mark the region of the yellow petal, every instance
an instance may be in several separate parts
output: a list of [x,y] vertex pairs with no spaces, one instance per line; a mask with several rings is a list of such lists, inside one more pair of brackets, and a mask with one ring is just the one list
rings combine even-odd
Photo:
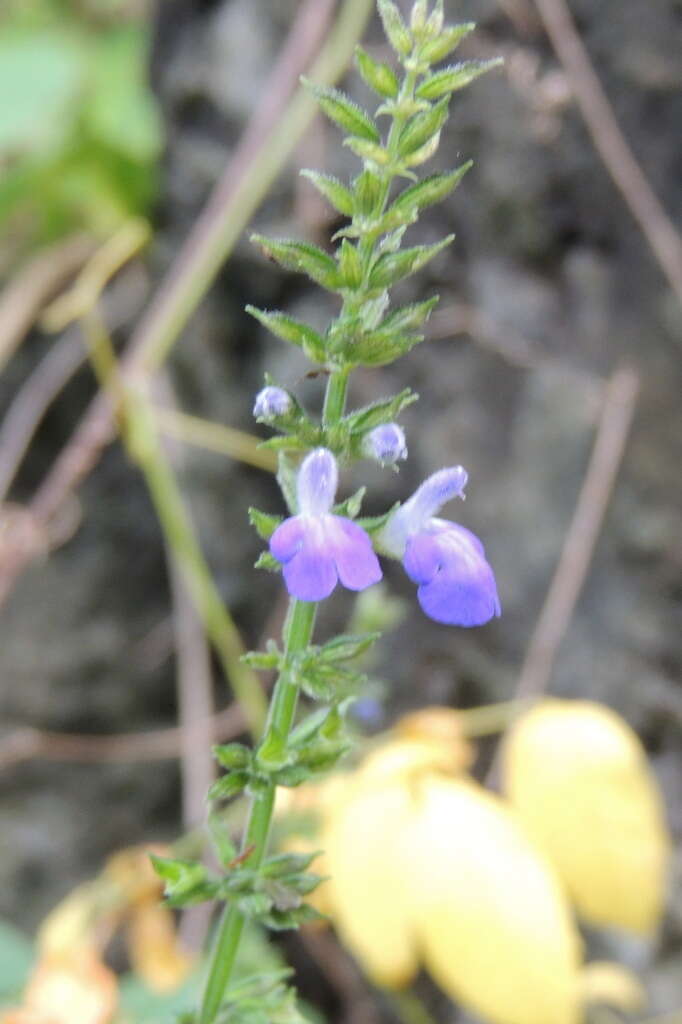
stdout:
[[72,955],[50,956],[41,961],[32,976],[25,994],[25,1007],[40,1019],[41,1015],[51,1024],[110,1024],[117,1004],[117,982],[112,972],[101,963],[95,954],[79,952]]
[[41,955],[48,957],[66,955],[80,948],[89,949],[95,944],[98,917],[100,916],[100,890],[96,883],[84,883],[73,890],[52,910],[42,922],[38,932],[37,943]]
[[554,862],[581,915],[594,924],[621,928],[644,934],[652,932],[661,918],[669,844],[660,794],[637,736],[623,720],[611,710],[592,702],[548,700],[522,715],[512,729],[504,748],[504,788],[536,841]]
[[403,716],[397,723],[394,731],[398,736],[430,743],[442,749],[447,760],[447,769],[453,773],[467,769],[471,764],[475,755],[473,746],[466,740],[463,729],[463,721],[461,713],[451,708],[438,706],[431,706]]
[[590,1004],[605,1004],[628,1013],[634,1013],[643,1009],[647,1001],[645,991],[638,977],[632,972],[618,963],[595,961],[586,965],[581,975],[581,990],[584,1002]]
[[354,781],[364,786],[401,780],[408,781],[432,771],[438,771],[448,774],[458,774],[462,767],[462,752],[460,747],[440,737],[400,737],[383,742],[368,754],[354,774]]
[[580,1018],[578,991],[579,941],[559,883],[547,861],[532,846],[523,829],[501,800],[467,779],[446,779],[433,776],[420,782],[417,806],[406,851],[411,873],[401,884],[410,890],[423,961],[435,980],[452,998],[493,1024],[576,1024]]
[[366,972],[377,984],[388,987],[399,987],[409,982],[417,970],[416,950],[405,883],[405,870],[400,856],[404,834],[412,808],[409,790],[399,783],[366,788],[355,786],[345,802],[338,805],[328,821],[322,840],[331,879],[329,885],[335,923],[343,941],[357,957]]
[[153,992],[172,992],[179,987],[187,976],[192,966],[191,958],[181,949],[178,942],[173,915],[167,908],[153,904],[142,904],[134,910],[129,923],[128,936],[128,950],[133,970]]

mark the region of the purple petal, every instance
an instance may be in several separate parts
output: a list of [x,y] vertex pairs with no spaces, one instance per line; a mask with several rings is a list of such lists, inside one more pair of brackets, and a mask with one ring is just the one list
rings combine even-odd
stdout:
[[299,470],[297,481],[297,494],[299,506],[299,510],[303,515],[320,517],[328,513],[334,501],[338,482],[338,472],[335,458],[331,452],[323,448],[318,448],[309,453],[303,461]]
[[[299,516],[288,520],[280,526],[271,539],[270,547],[273,555],[284,563],[283,573],[288,592],[301,600],[314,602],[322,600],[330,595],[337,583],[338,575],[324,526],[325,517],[318,518]],[[279,557],[283,551],[287,557]],[[297,544],[293,544],[294,538],[298,540]]]
[[334,559],[340,580],[346,588],[356,591],[362,590],[382,579],[382,571],[368,535],[359,525],[342,516],[324,516],[325,532],[328,539],[329,549]]
[[478,538],[464,527],[439,520],[431,520],[427,528],[408,540],[404,566],[411,578],[420,583],[418,597],[421,607],[428,616],[441,623],[469,627],[483,624],[501,612],[494,574],[484,555],[484,549]]
[[274,532],[270,540],[270,552],[280,563],[286,563],[299,551],[302,545],[305,533],[305,520],[300,516],[295,516],[285,520]]

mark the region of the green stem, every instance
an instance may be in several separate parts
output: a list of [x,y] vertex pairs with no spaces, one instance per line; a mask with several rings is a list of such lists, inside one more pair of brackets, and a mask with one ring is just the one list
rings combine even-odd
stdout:
[[333,372],[329,378],[326,391],[322,418],[325,426],[330,426],[339,422],[344,413],[348,382],[349,368],[344,368]]
[[[232,902],[225,909],[215,937],[199,1018],[199,1024],[212,1024],[221,1006],[227,985],[233,969],[245,920],[244,914]],[[248,862],[250,867],[258,867],[262,862],[266,852],[275,797],[276,787],[271,780],[261,785],[253,795],[249,818],[242,845],[242,852],[252,849]],[[287,737],[293,723],[298,697],[298,686],[286,664],[275,685],[263,742],[263,746],[273,737]],[[284,645],[286,654],[292,654],[306,649],[311,641],[317,605],[291,598],[284,633]]]

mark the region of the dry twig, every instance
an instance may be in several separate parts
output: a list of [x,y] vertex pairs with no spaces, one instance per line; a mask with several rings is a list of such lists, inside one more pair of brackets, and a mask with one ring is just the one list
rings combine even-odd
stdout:
[[563,66],[595,146],[603,162],[647,240],[653,253],[677,297],[682,303],[682,239],[653,190],[629,146],[581,39],[565,0],[534,0],[546,31]]
[[604,400],[594,446],[575,509],[551,583],[528,647],[518,681],[515,698],[521,700],[536,697],[546,689],[561,642],[568,628],[579,595],[584,583],[622,459],[635,408],[639,384],[637,375],[631,368],[621,367],[615,371],[605,386]]

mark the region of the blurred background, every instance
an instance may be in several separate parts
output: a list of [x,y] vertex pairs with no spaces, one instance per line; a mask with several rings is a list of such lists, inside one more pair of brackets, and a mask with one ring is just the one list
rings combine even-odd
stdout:
[[[73,886],[98,872],[110,852],[137,842],[171,840],[200,819],[202,804],[174,733],[182,703],[177,696],[178,637],[188,616],[143,479],[118,441],[100,446],[66,495],[42,490],[97,390],[75,313],[57,299],[85,274],[116,347],[122,351],[233,156],[304,2],[282,0],[3,0],[0,22],[0,487],[4,502],[0,541],[0,574],[6,583],[0,649],[0,917],[29,933]],[[634,416],[622,459],[605,460],[618,478],[595,515],[602,531],[547,684],[554,695],[600,700],[623,714],[644,742],[664,791],[670,827],[678,841],[682,830],[682,544],[680,522],[682,439],[682,307],[667,273],[598,149],[613,142],[588,128],[570,68],[557,54],[540,15],[554,5],[522,0],[452,0],[449,16],[480,26],[460,50],[465,58],[504,55],[505,66],[456,96],[434,169],[474,158],[475,166],[445,204],[426,212],[411,237],[427,243],[454,231],[456,242],[401,293],[403,297],[442,295],[427,342],[393,367],[356,373],[350,400],[358,405],[410,385],[422,398],[403,415],[411,458],[398,475],[363,467],[356,481],[370,484],[370,512],[380,512],[440,466],[462,462],[471,475],[466,503],[456,515],[481,536],[496,571],[504,616],[482,630],[440,628],[419,613],[400,567],[386,572],[389,594],[406,600],[400,629],[388,633],[379,650],[371,728],[389,725],[399,712],[432,703],[468,708],[512,697],[584,480],[598,427],[611,406]],[[328,296],[266,262],[241,229],[233,252],[183,331],[155,383],[164,405],[253,434],[252,403],[266,370],[315,409],[324,382],[307,378],[306,360],[268,335],[244,313],[244,304],[283,309],[321,327],[334,311]],[[680,223],[682,166],[682,4],[677,0],[571,0],[574,24],[626,140],[672,223]],[[246,521],[250,504],[278,513],[281,501],[268,471],[173,438],[169,450],[216,583],[249,648],[277,629],[285,608],[279,578],[252,568],[262,545]],[[317,116],[256,207],[250,226],[263,233],[328,243],[339,223],[298,171],[313,166],[347,180],[358,166],[333,127]],[[663,940],[646,970],[655,1011],[682,1006],[682,903],[678,852]],[[230,707],[230,696],[218,664],[210,664],[210,699],[216,711]],[[314,53],[335,12],[332,2],[318,5],[308,52]],[[344,625],[351,607],[341,598],[324,611],[323,629]],[[389,59],[376,17],[363,37],[371,54]],[[344,86],[363,105],[371,102],[356,74]],[[241,153],[247,176],[265,158]],[[129,746],[130,735],[149,731],[154,737]],[[199,665],[209,657],[193,631]]]

